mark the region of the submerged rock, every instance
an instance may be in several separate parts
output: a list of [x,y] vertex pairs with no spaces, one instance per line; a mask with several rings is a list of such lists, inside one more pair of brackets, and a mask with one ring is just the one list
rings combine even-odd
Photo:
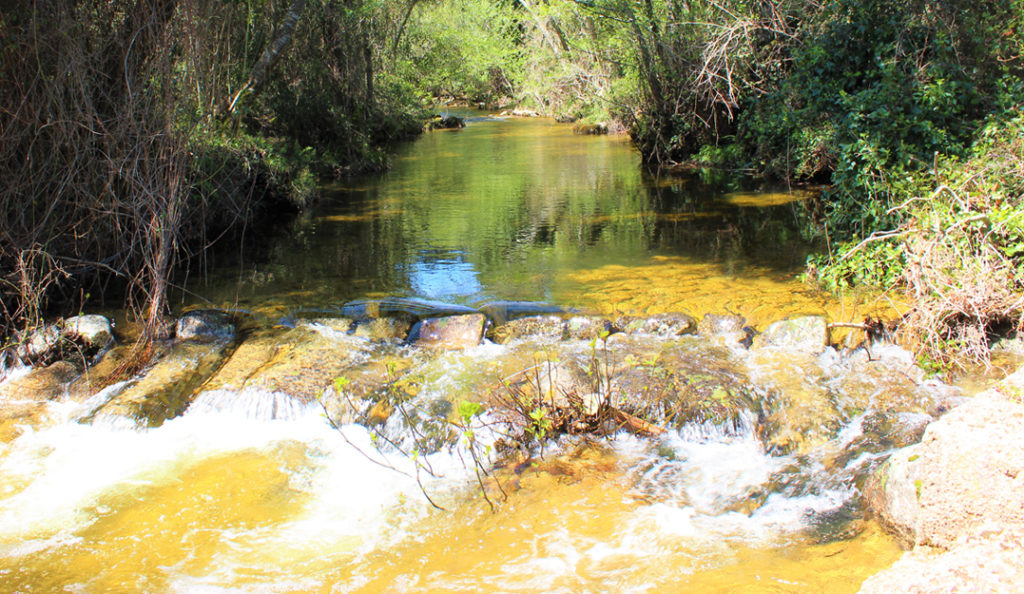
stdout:
[[235,329],[230,317],[226,312],[219,310],[206,309],[189,311],[180,317],[176,325],[176,336],[178,340],[230,340],[234,337]]
[[565,335],[565,320],[556,316],[530,316],[515,319],[496,326],[489,333],[489,338],[496,343],[503,344],[522,338],[545,338],[555,340],[562,340]]
[[612,323],[606,319],[595,316],[574,316],[566,321],[565,326],[565,334],[567,338],[578,340],[590,340],[603,338],[607,338],[614,330]]
[[824,372],[812,355],[805,353],[773,349],[756,349],[749,352],[748,363],[752,380],[764,391],[763,406],[763,415],[760,433],[767,449],[774,454],[806,454],[820,447],[833,438],[844,423],[849,420],[837,406],[832,392],[826,384]]
[[618,318],[615,322],[615,326],[623,332],[634,334],[649,334],[669,338],[692,334],[697,331],[698,323],[693,317],[683,313],[659,314],[645,318],[635,318],[626,316]]
[[753,339],[751,348],[766,348],[771,347],[816,354],[821,353],[828,344],[828,325],[826,319],[820,316],[806,316],[774,322],[767,327],[764,332]]
[[[732,433],[742,428],[746,417],[758,408],[750,388],[751,383],[741,364],[729,349],[699,340],[685,338],[678,341],[653,341],[661,346],[653,354],[649,350],[631,349],[632,358],[626,356],[621,368],[611,382],[613,392],[619,393],[624,406],[630,407],[630,411],[679,428],[689,425],[708,424],[721,427],[726,433]],[[614,341],[616,346],[625,345],[626,341]]]
[[409,342],[416,346],[443,348],[466,348],[478,345],[482,339],[487,318],[482,314],[472,314],[468,315],[452,316],[438,318],[428,318],[416,323],[409,334]]
[[493,301],[483,304],[478,308],[480,312],[488,316],[494,323],[499,325],[518,318],[549,315],[557,315],[567,313],[564,308],[537,302],[519,301]]
[[844,411],[856,411],[875,410],[888,413],[923,413],[936,417],[952,408],[961,401],[958,389],[937,381],[926,379],[924,370],[918,366],[913,354],[895,345],[884,345],[872,349],[860,348],[846,352],[825,366],[826,384],[834,394],[837,405]]
[[738,345],[749,346],[753,331],[746,327],[746,321],[743,317],[735,315],[713,314],[708,313],[704,316],[698,325],[698,333],[702,336],[729,346],[734,346]]
[[409,319],[397,317],[381,317],[357,322],[354,333],[355,336],[379,342],[390,341],[406,341],[414,322]]
[[5,405],[13,401],[43,402],[58,398],[64,394],[67,385],[75,379],[80,373],[79,369],[67,361],[58,361],[45,367],[34,368],[24,375],[20,377],[0,383],[0,405]]
[[367,299],[351,301],[342,306],[341,311],[342,315],[356,320],[360,322],[370,319],[385,318],[399,318],[411,322],[422,318],[480,313],[473,309],[460,305],[415,298],[392,297],[380,299]]

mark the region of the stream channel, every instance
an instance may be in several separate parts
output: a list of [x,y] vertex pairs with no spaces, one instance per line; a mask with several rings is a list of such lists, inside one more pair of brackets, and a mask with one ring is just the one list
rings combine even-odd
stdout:
[[[855,591],[866,577],[895,561],[901,550],[864,512],[860,487],[890,449],[917,440],[925,424],[957,395],[955,389],[925,378],[908,353],[888,344],[866,349],[747,347],[727,332],[678,332],[658,314],[739,314],[758,332],[787,317],[814,314],[836,321],[861,321],[869,305],[826,298],[794,280],[810,250],[798,232],[807,193],[756,189],[745,182],[715,183],[698,177],[652,177],[624,138],[574,135],[570,127],[542,119],[516,120],[477,116],[464,129],[429,132],[400,150],[387,174],[332,187],[319,205],[239,254],[220,254],[187,280],[175,306],[230,310],[239,333],[229,338],[163,345],[156,365],[141,377],[96,392],[75,383],[33,415],[5,422],[0,445],[0,591],[249,592],[630,592]],[[483,401],[508,378],[530,367],[545,370],[534,389],[650,398],[666,431],[655,437],[621,431],[588,439],[577,436],[550,440],[528,462],[498,467],[482,493],[463,432],[451,423],[463,401]],[[490,313],[490,323],[556,308],[593,317],[634,315],[633,331],[604,336],[521,332],[459,350],[408,346],[394,330],[401,318],[349,319],[390,302]],[[478,455],[497,457],[498,428],[487,408],[471,419]],[[399,415],[384,400],[398,392],[405,405]]]

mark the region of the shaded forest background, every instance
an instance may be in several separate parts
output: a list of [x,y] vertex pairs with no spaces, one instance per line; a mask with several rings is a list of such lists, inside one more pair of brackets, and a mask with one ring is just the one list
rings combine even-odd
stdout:
[[301,208],[314,197],[318,180],[386,167],[388,145],[418,134],[429,106],[449,101],[531,109],[563,119],[627,129],[647,166],[660,170],[690,164],[825,186],[805,232],[825,244],[825,253],[808,262],[808,279],[834,291],[865,285],[900,289],[916,301],[904,325],[908,336],[941,360],[951,349],[984,359],[989,334],[1024,326],[1024,149],[1022,143],[1024,88],[1024,6],[1021,1],[825,0],[112,0],[4,2],[0,20],[0,335],[17,341],[17,329],[34,326],[53,308],[74,312],[93,295],[121,295],[144,323],[146,339],[165,336],[166,292],[174,271],[195,261],[208,246],[282,210]]

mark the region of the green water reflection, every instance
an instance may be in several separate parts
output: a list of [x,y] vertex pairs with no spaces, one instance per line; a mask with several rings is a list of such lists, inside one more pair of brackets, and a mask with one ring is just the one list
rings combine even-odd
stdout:
[[647,265],[661,256],[711,266],[721,275],[740,278],[754,268],[783,282],[800,269],[809,248],[797,239],[798,216],[804,207],[801,194],[745,192],[741,180],[718,188],[695,179],[657,178],[641,170],[638,157],[624,137],[576,136],[569,127],[546,120],[472,118],[465,129],[427,133],[398,152],[388,173],[326,188],[326,198],[277,236],[261,239],[263,256],[216,266],[202,281],[191,280],[188,290],[221,306],[257,307],[271,303],[288,307],[330,306],[348,299],[378,295],[417,296],[473,305],[490,299],[531,300],[573,305],[590,289],[572,276],[577,272],[611,266]]

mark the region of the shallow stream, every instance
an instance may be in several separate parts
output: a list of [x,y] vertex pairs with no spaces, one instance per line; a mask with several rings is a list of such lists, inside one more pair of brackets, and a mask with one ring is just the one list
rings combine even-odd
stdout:
[[[384,432],[400,442],[407,427],[393,418],[375,432],[356,422],[330,426],[319,403],[262,390],[200,389],[185,413],[146,429],[90,415],[111,394],[58,398],[30,418],[4,420],[0,448],[0,591],[529,592],[829,592],[856,591],[863,579],[896,560],[901,549],[864,515],[859,491],[865,475],[893,445],[880,425],[910,434],[951,392],[914,374],[912,358],[892,347],[808,356],[687,337],[631,337],[620,347],[688,370],[690,383],[716,397],[723,385],[748,399],[727,422],[680,422],[656,439],[622,432],[594,440],[564,438],[550,443],[529,464],[495,470],[505,495],[490,482],[483,497],[462,438],[410,457],[377,445]],[[600,314],[738,313],[757,329],[788,316],[819,313],[834,321],[858,321],[880,303],[829,299],[792,280],[811,248],[799,239],[800,212],[809,193],[759,190],[743,182],[645,175],[625,138],[573,135],[570,127],[548,121],[473,117],[464,130],[430,132],[401,150],[388,174],[329,189],[325,202],[239,254],[220,254],[189,280],[179,304],[241,311],[248,327],[224,354],[235,358],[255,336],[305,332],[303,342],[272,344],[274,366],[309,345],[345,348],[348,368],[362,370],[389,359],[416,385],[410,397],[425,408],[472,398],[503,375],[502,367],[538,351],[583,359],[595,348],[585,340],[545,342],[533,338],[439,353],[334,332],[329,325],[349,300],[382,297],[414,297],[473,307],[497,300],[538,303]],[[494,441],[483,415],[477,439]]]

